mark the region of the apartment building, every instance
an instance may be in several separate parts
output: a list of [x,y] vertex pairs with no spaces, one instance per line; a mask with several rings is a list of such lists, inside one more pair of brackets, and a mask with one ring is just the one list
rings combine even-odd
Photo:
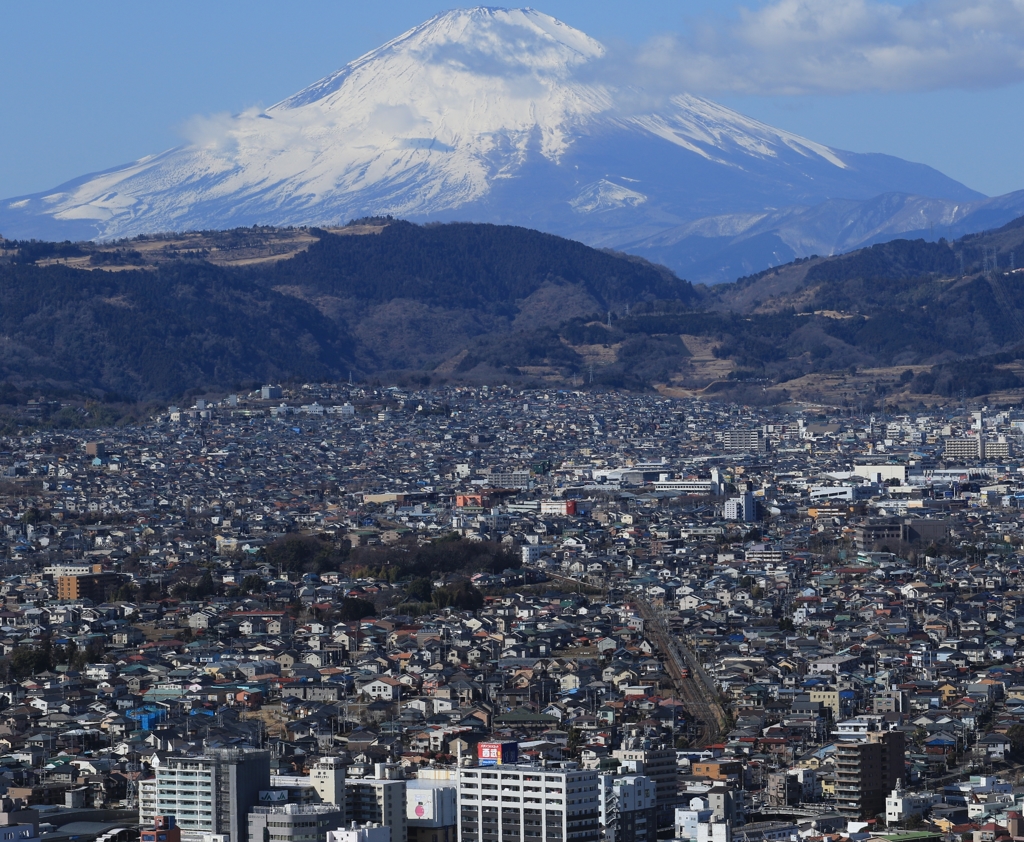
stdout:
[[767,449],[767,442],[761,429],[735,429],[722,432],[722,443],[725,450],[732,453],[740,452],[745,453],[764,453]]
[[887,795],[901,783],[905,770],[905,740],[903,732],[893,731],[878,732],[870,731],[864,734],[864,741],[844,741],[836,743],[836,801],[837,811],[844,815],[858,819],[870,819],[885,810]]
[[259,792],[270,789],[270,754],[264,750],[239,748],[235,749],[211,749],[201,756],[172,756],[154,763],[155,778],[144,787],[140,785],[140,826],[152,826],[157,816],[175,816],[183,842],[202,842],[203,837],[212,834],[225,836],[228,842],[245,842],[248,838],[247,814],[259,803]]
[[599,798],[600,823],[604,831],[605,842],[655,842],[657,837],[656,794],[655,783],[651,778],[641,775],[626,776],[614,775],[600,775]]
[[612,755],[620,761],[619,773],[643,775],[654,781],[657,801],[656,806],[658,827],[673,827],[675,806],[679,803],[678,790],[678,769],[675,750],[671,748],[623,748],[614,751]]
[[577,769],[573,763],[559,767],[498,764],[488,767],[461,767],[458,773],[459,835],[461,842],[596,842],[599,838],[599,789],[597,771]]

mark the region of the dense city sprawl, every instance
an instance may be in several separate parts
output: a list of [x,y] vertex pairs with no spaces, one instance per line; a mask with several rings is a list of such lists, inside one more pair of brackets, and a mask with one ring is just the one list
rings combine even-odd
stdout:
[[872,416],[808,405],[761,409],[637,394],[470,388],[425,391],[307,383],[170,407],[146,425],[81,433],[33,432],[0,440],[0,595],[0,832],[3,840],[72,842],[509,842],[646,842],[671,837],[702,842],[893,838],[992,841],[1024,837],[1024,516],[1024,413],[960,405],[925,416]]

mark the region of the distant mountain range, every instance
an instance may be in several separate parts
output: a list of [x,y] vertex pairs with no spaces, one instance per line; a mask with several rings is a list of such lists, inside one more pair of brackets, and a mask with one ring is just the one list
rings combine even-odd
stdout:
[[649,106],[647,93],[610,78],[604,67],[605,47],[581,32],[533,10],[477,8],[441,14],[268,109],[244,112],[221,124],[213,121],[194,142],[39,193],[0,200],[0,230],[6,237],[52,240],[113,239],[145,233],[268,225],[335,225],[367,215],[395,214],[416,221],[468,220],[526,226],[656,259],[692,281],[720,282],[811,254],[830,254],[904,235],[950,238],[1007,222],[1024,212],[1024,191],[991,200],[930,168],[888,156],[840,151],[757,122],[708,100],[684,93]]
[[999,229],[950,241],[895,240],[835,257],[801,259],[727,284],[695,288],[660,265],[525,228],[465,223],[419,225],[375,217],[333,230],[256,228],[101,243],[0,242],[0,406],[40,394],[172,399],[189,390],[250,388],[266,381],[346,379],[432,384],[466,382],[658,390],[670,395],[717,395],[750,403],[799,397],[826,402],[929,401],[988,394],[1019,402],[1024,386],[1024,268],[1024,217]]

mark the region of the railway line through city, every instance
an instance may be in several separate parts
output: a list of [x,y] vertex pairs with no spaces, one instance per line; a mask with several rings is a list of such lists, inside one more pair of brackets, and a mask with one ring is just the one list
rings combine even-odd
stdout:
[[673,634],[662,612],[645,599],[634,597],[640,613],[645,622],[645,631],[664,658],[665,666],[687,710],[700,726],[699,735],[692,743],[693,747],[704,747],[718,741],[727,730],[728,720],[724,709],[718,699],[715,684],[691,649],[677,636]]
[[[682,703],[698,727],[696,739],[691,740],[691,746],[700,748],[717,742],[728,728],[728,717],[718,698],[717,688],[693,651],[678,636],[673,634],[661,610],[656,608],[646,599],[634,594],[630,598],[636,605],[645,625],[645,632],[663,658],[666,670]],[[575,579],[548,572],[550,578],[575,585],[588,584]]]

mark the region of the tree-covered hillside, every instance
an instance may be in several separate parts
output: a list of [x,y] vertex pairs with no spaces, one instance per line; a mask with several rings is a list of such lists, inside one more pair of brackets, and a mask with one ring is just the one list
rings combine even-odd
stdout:
[[[453,224],[422,227],[386,219],[350,229],[377,233],[299,232],[300,246],[289,247],[284,233],[268,229],[202,233],[199,246],[186,237],[148,238],[113,244],[0,241],[0,383],[14,384],[20,394],[61,390],[96,395],[113,393],[133,399],[170,398],[192,388],[231,388],[245,382],[343,378],[354,369],[358,375],[432,367],[477,336],[507,335],[525,305],[532,321],[562,321],[559,306],[545,306],[552,289],[555,303],[574,299],[587,312],[667,296],[693,300],[693,288],[662,268],[527,229],[487,225]],[[425,349],[416,331],[437,333],[437,349]],[[210,262],[234,252],[251,259],[228,264]],[[395,301],[414,302],[414,310],[396,315]]]
[[616,307],[645,300],[670,298],[691,301],[696,297],[691,286],[663,268],[638,259],[596,250],[577,242],[519,227],[460,223],[418,226],[405,222],[391,222],[376,235],[350,236],[326,233],[305,252],[288,261],[256,271],[267,283],[299,285],[332,295],[378,304],[395,299],[409,299],[444,308],[480,309],[514,317],[518,303],[537,292],[544,284],[577,286],[603,307]]
[[345,370],[351,357],[351,342],[339,324],[332,322],[307,303],[256,284],[236,272],[197,262],[171,263],[156,270],[86,271],[63,267],[10,264],[0,267],[0,329],[3,352],[0,361],[0,380],[61,385],[92,391],[114,392],[135,398],[170,397],[196,386],[229,387],[241,381],[333,377]]
[[426,383],[493,380],[676,391],[764,399],[800,388],[807,378],[837,373],[847,379],[866,369],[892,370],[875,376],[887,389],[922,395],[980,394],[1024,387],[1024,274],[1013,267],[1024,260],[1024,223],[948,242],[895,241],[837,257],[804,259],[722,287],[695,289],[660,266],[523,228],[465,223],[421,226],[373,218],[339,229],[253,229],[146,238],[116,243],[0,243],[0,397],[42,391],[168,399],[194,388],[229,389],[255,382],[363,377]]

